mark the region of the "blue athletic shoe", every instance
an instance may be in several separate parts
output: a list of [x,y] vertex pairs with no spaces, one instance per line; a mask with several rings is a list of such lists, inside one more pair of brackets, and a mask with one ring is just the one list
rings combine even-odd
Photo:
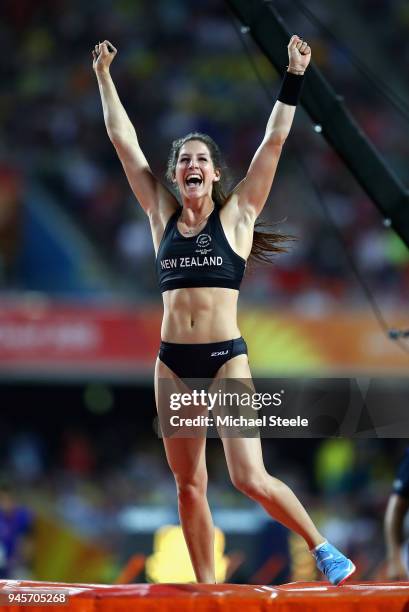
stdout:
[[324,574],[331,583],[338,586],[344,583],[354,572],[356,568],[352,561],[344,556],[339,550],[328,542],[325,542],[311,551],[316,561],[318,569]]

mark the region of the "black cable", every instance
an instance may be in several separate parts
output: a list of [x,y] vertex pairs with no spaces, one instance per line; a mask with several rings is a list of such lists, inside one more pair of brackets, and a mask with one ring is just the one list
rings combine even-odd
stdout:
[[293,0],[293,4],[299,9],[301,13],[322,32],[333,42],[337,44],[339,48],[345,52],[345,56],[356,69],[360,73],[369,81],[374,89],[382,96],[409,122],[409,106],[403,98],[386,83],[380,80],[379,75],[374,73],[367,65],[359,59],[349,47],[342,41],[324,24],[320,20],[316,15],[299,0]]
[[[332,217],[327,204],[323,196],[320,188],[310,173],[302,158],[296,146],[292,143],[292,147],[296,160],[310,185],[315,196],[335,236],[343,250],[349,265],[356,279],[368,301],[375,317],[385,334],[389,339],[393,339],[396,343],[404,352],[409,354],[409,349],[401,339],[406,337],[406,331],[392,330],[388,324],[369,286],[359,270],[359,268],[353,256],[350,252],[342,234]],[[232,23],[238,37],[243,47],[247,58],[254,72],[260,86],[268,98],[269,107],[274,96],[270,91],[259,71],[252,54],[242,34],[250,30],[245,27],[240,31],[233,16],[230,12]]]
[[376,300],[369,286],[359,270],[359,268],[346,243],[342,233],[332,218],[330,211],[320,188],[310,173],[308,167],[304,162],[297,146],[292,143],[291,148],[298,163],[311,186],[314,194],[322,210],[325,215],[336,238],[343,248],[347,261],[367,299],[380,326],[389,338],[390,328],[386,321]]

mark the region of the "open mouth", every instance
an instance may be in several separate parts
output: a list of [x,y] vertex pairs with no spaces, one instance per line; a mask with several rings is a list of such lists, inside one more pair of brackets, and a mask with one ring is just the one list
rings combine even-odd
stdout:
[[202,185],[203,181],[201,176],[199,175],[192,175],[188,176],[185,182],[185,184],[189,187],[198,187]]

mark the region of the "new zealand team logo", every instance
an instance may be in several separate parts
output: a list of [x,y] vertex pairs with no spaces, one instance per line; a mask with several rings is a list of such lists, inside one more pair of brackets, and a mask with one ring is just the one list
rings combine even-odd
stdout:
[[195,252],[205,255],[210,252],[213,250],[209,248],[208,248],[210,244],[212,239],[210,235],[206,234],[199,234],[196,240],[197,245],[198,247]]

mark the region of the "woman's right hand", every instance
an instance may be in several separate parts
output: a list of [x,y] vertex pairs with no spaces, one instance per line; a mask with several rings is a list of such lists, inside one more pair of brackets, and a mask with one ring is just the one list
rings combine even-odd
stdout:
[[109,70],[111,64],[117,53],[117,49],[108,41],[106,40],[103,42],[95,45],[94,50],[92,50],[93,64],[93,68],[96,74],[106,73],[110,71]]

